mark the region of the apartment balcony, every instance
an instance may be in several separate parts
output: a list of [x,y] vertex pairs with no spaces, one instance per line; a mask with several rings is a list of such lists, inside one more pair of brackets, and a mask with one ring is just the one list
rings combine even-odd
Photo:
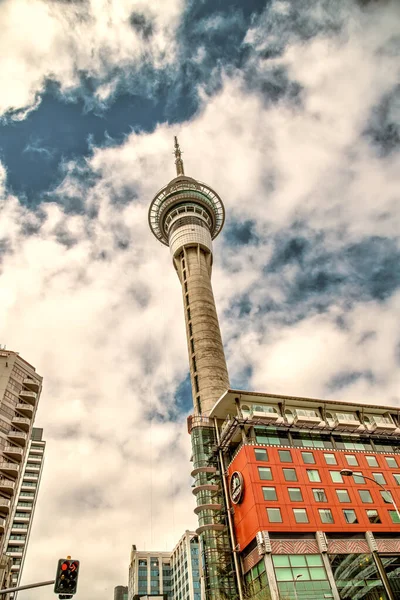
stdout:
[[8,514],[10,510],[11,504],[10,500],[9,500],[5,498],[0,498],[0,514],[5,515],[3,514]]
[[4,533],[6,524],[6,519],[2,517],[0,517],[0,533]]
[[36,406],[37,400],[37,393],[33,391],[29,390],[22,389],[19,395],[21,399],[27,402],[33,406]]
[[284,420],[282,416],[272,407],[260,405],[252,405],[250,412],[250,417],[253,419],[257,419],[261,420],[266,423],[277,424],[281,424]]
[[16,406],[16,410],[20,413],[27,417],[27,418],[32,419],[33,413],[33,408],[30,404],[24,403],[18,403]]
[[25,472],[24,477],[24,481],[32,482],[37,484],[39,479],[37,475],[33,473]]
[[17,534],[15,535],[23,534],[27,534],[28,530],[28,526],[25,528],[14,527],[14,523],[11,528],[11,534]]
[[361,424],[359,420],[354,417],[349,415],[345,415],[337,414],[334,420],[334,424],[335,428],[344,429],[350,431],[356,431],[361,432],[365,430],[365,426]]
[[22,460],[23,456],[23,450],[21,447],[15,446],[6,446],[3,451],[3,455],[7,457],[20,462]]
[[6,474],[7,475],[11,477],[17,477],[19,472],[19,464],[11,462],[0,462],[0,473]]
[[[12,539],[10,536],[10,538],[8,541],[9,546],[22,546],[25,544],[26,540],[25,536],[24,538],[23,536],[22,539]],[[19,535],[18,533],[17,535]]]
[[15,482],[5,478],[0,478],[0,491],[7,494],[12,495],[14,491],[15,486]]
[[[24,523],[29,524],[30,518],[31,518],[29,513],[25,516],[23,517],[14,515],[14,521],[20,523]],[[23,509],[18,509],[18,512],[22,510]]]
[[12,442],[17,443],[21,446],[25,446],[27,441],[27,433],[21,431],[11,430],[10,430],[7,435],[7,436]]
[[30,514],[32,510],[32,504],[26,503],[24,499],[24,505],[21,505],[19,502],[17,505],[17,511],[20,512],[25,512],[28,514]]
[[11,421],[12,425],[12,426],[17,427],[27,432],[29,431],[31,424],[31,420],[28,418],[24,417],[14,416]]
[[22,558],[23,554],[23,553],[22,549],[17,548],[13,549],[15,550],[7,549],[6,554],[8,556],[15,558]]
[[14,565],[12,565],[11,568],[11,572],[14,573],[18,573],[20,570],[20,565],[18,564]]
[[39,391],[40,385],[37,381],[31,378],[25,378],[22,383],[27,389],[36,393]]
[[381,415],[377,416],[370,417],[370,421],[368,425],[370,431],[377,433],[388,433],[388,434],[396,432],[397,426],[395,425],[390,417]]
[[[29,451],[29,455],[33,455],[35,454],[40,456],[43,455],[44,449],[45,448],[39,447],[41,448],[35,447],[31,447]],[[33,457],[32,458],[32,460],[36,460]],[[30,461],[31,459],[31,458],[29,459]]]
[[297,409],[294,415],[293,424],[300,426],[307,426],[312,427],[321,425],[323,422],[322,418],[313,410],[309,410]]

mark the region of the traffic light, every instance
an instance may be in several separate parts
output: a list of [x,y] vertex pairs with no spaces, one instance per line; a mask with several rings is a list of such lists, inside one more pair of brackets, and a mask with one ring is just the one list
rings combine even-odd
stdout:
[[55,581],[54,592],[58,594],[62,594],[66,597],[71,597],[77,592],[77,586],[79,570],[79,561],[73,560],[69,557],[66,559],[59,559]]

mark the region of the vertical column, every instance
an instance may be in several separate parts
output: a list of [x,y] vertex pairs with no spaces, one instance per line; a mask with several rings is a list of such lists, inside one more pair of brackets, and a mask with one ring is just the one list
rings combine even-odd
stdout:
[[197,246],[185,248],[178,261],[177,268],[182,287],[191,378],[194,408],[197,414],[208,415],[217,400],[229,387],[229,379],[220,330],[211,283],[211,266],[212,256],[201,248]]

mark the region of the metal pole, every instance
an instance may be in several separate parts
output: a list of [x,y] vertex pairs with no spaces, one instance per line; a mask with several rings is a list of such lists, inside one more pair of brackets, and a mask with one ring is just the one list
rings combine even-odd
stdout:
[[[232,516],[230,508],[230,503],[228,490],[225,475],[225,467],[223,454],[221,449],[219,447],[218,452],[221,471],[221,476],[223,484],[224,495],[226,504],[228,520],[229,531],[232,545],[234,565],[235,569],[238,588],[239,598],[241,600],[243,600],[243,592],[242,583],[240,575],[240,570],[238,558],[236,550],[235,551],[236,544],[234,532]],[[220,444],[220,437],[217,424],[217,420],[214,416],[214,422],[216,434],[218,445]]]
[[294,581],[294,586],[295,600],[298,600],[297,587],[297,582],[300,577],[302,577],[302,575],[300,574],[298,575],[297,575]]
[[12,588],[1,589],[0,591],[0,595],[2,595],[13,592],[22,590],[51,585],[55,583],[55,579],[50,581],[42,582],[25,585]]

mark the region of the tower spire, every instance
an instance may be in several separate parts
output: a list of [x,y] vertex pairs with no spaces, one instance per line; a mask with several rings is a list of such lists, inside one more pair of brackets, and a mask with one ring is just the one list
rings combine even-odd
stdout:
[[175,148],[175,162],[177,174],[177,176],[184,175],[184,170],[183,161],[181,156],[181,152],[177,137],[178,136],[174,136]]

